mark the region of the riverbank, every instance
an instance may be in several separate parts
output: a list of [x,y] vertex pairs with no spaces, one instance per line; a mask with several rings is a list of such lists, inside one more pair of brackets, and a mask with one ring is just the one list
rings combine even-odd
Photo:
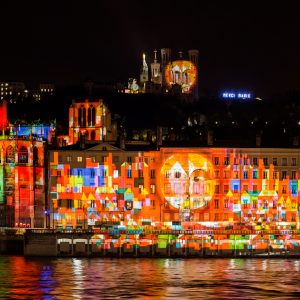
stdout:
[[52,230],[36,230],[32,229],[21,232],[10,230],[2,232],[0,236],[0,253],[5,254],[18,254],[26,256],[71,257],[208,257],[300,257],[300,235],[298,231],[256,231],[227,231],[210,230],[194,231],[159,231],[155,232],[127,231],[102,230],[94,231],[80,231],[72,230],[60,232]]

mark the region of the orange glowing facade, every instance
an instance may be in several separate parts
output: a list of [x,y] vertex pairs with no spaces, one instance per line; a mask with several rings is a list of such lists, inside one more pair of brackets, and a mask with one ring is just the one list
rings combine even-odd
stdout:
[[69,131],[68,144],[75,144],[82,136],[87,141],[95,141],[114,140],[116,139],[115,134],[116,136],[115,130],[111,124],[111,115],[107,107],[104,103],[102,99],[98,100],[90,101],[89,100],[81,101],[77,101],[73,100],[72,104],[69,109]]
[[133,225],[152,224],[156,222],[195,222],[205,226],[223,227],[237,225],[250,226],[299,228],[299,184],[298,177],[299,153],[297,149],[270,149],[194,148],[162,148],[157,151],[134,152],[121,150],[108,144],[101,144],[92,148],[81,150],[64,150],[50,151],[50,173],[49,196],[52,200],[51,217],[51,226],[61,228],[85,228],[111,222],[126,226]]

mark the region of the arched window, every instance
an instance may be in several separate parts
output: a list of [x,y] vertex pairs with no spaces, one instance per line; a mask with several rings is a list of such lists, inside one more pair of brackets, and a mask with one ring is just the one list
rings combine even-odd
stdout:
[[91,140],[95,140],[95,130],[94,130],[92,131],[91,132]]
[[82,127],[86,127],[86,108],[82,105],[78,110],[78,118],[79,126]]
[[28,151],[26,147],[25,146],[21,146],[19,150],[18,157],[19,164],[20,163],[28,163]]
[[94,107],[92,106],[94,105],[90,105],[90,107],[88,109],[88,126],[95,126],[96,116],[96,111]]
[[14,163],[15,161],[15,153],[14,149],[11,145],[7,147],[6,152],[6,162],[9,163]]
[[36,166],[38,165],[38,151],[37,147],[34,147],[33,150],[33,165]]

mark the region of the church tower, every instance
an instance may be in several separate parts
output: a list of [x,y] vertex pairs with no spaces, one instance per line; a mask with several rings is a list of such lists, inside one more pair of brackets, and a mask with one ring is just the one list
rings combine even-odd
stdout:
[[140,83],[142,87],[144,87],[146,82],[150,81],[149,80],[149,75],[148,66],[146,62],[146,56],[147,55],[143,54],[143,64],[142,69],[140,75]]
[[151,81],[155,84],[162,84],[162,76],[160,68],[160,65],[157,60],[157,50],[154,50],[154,61],[155,62],[151,63]]
[[171,61],[171,49],[169,48],[162,48],[161,51],[161,61],[162,79],[163,90],[165,93],[166,88],[165,75],[165,71],[166,67]]

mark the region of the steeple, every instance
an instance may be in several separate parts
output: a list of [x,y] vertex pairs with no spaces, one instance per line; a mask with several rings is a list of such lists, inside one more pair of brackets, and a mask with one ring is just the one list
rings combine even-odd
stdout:
[[154,60],[152,64],[151,62],[151,81],[156,84],[160,84],[161,86],[162,80],[161,76],[160,63],[158,63],[157,56],[157,51],[155,48],[154,53]]
[[143,64],[142,69],[140,75],[140,82],[142,85],[149,80],[149,77],[148,66],[146,62],[146,56],[144,52],[143,54]]
[[145,73],[147,72],[148,74],[148,66],[146,62],[146,56],[144,52],[143,54],[143,68],[142,72]]
[[157,63],[157,51],[155,48],[154,53],[154,63]]

